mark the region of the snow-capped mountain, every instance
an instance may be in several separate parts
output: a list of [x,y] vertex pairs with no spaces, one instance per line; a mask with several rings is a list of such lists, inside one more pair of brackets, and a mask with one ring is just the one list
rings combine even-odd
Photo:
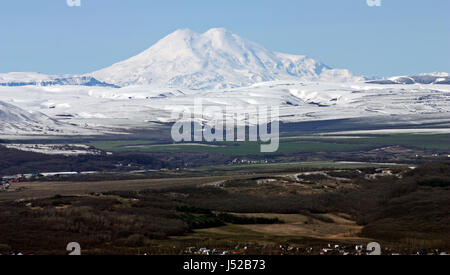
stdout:
[[447,73],[433,73],[431,74],[424,74],[409,76],[399,76],[386,79],[370,81],[367,83],[378,84],[450,84],[450,75]]
[[353,76],[348,70],[335,70],[318,61],[305,56],[284,54],[270,51],[259,45],[222,28],[214,28],[202,34],[186,29],[176,31],[161,40],[145,51],[138,55],[91,74],[93,76],[101,81],[121,86],[138,85],[150,85],[160,87],[175,87],[195,89],[211,89],[241,87],[261,82],[276,80],[299,79],[336,81],[362,79]]
[[87,86],[96,86],[118,88],[118,86],[102,82],[99,81],[91,76],[83,75],[67,75],[63,76],[40,74],[41,73],[15,72],[10,72],[12,73],[0,74],[0,86],[16,87],[21,86],[49,86],[64,85]]

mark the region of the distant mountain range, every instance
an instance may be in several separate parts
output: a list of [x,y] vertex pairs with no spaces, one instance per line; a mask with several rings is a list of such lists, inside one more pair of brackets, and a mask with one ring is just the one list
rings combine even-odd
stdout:
[[434,73],[430,74],[425,74],[409,76],[404,76],[394,77],[387,79],[369,81],[366,83],[379,84],[450,84],[450,77],[448,73]]
[[65,85],[120,87],[135,85],[150,85],[156,87],[198,89],[212,89],[231,88],[249,86],[256,83],[278,80],[292,80],[297,79],[319,81],[330,81],[334,82],[363,80],[363,78],[352,75],[348,70],[333,69],[323,63],[302,55],[292,55],[269,51],[256,43],[245,39],[225,29],[215,27],[202,34],[186,29],[178,30],[167,36],[145,51],[134,57],[93,73],[83,75],[53,76],[37,73],[16,73],[0,74],[0,86],[42,86]]
[[[450,86],[440,84],[450,84],[449,73],[435,73],[376,80],[354,75],[346,69],[333,69],[322,63],[306,56],[284,54],[270,51],[259,45],[223,29],[213,29],[201,34],[185,29],[176,31],[161,40],[141,54],[93,73],[81,75],[49,75],[37,73],[12,73],[0,74],[0,138],[27,135],[91,135],[114,132],[118,129],[124,130],[145,128],[174,121],[172,113],[183,112],[187,108],[194,110],[196,99],[201,98],[206,106],[226,106],[240,112],[250,112],[254,107],[267,105],[280,107],[280,121],[287,123],[291,122],[320,121],[343,119],[355,119],[381,121],[390,125],[409,123],[416,125],[423,123],[448,125],[450,109]],[[223,118],[223,113],[214,111],[209,114],[206,110],[201,114],[205,122]]]
[[244,87],[263,82],[282,80],[321,81],[322,82],[365,82],[375,84],[450,84],[450,77],[446,73],[396,77],[385,79],[368,81],[368,78],[353,75],[348,69],[334,69],[314,59],[301,55],[285,54],[271,51],[258,44],[243,38],[223,28],[213,28],[201,34],[188,29],[178,30],[170,34],[142,53],[104,69],[84,75],[48,75],[37,73],[14,73],[0,74],[0,86],[49,86],[62,85],[95,86],[117,88],[138,85],[149,85],[156,88],[174,88],[198,90]]
[[99,81],[91,76],[76,75],[70,76],[65,76],[49,75],[37,73],[23,73],[13,72],[15,73],[0,74],[0,86],[18,87],[19,86],[48,86],[65,85],[88,86],[101,86],[106,87],[119,88],[118,86]]

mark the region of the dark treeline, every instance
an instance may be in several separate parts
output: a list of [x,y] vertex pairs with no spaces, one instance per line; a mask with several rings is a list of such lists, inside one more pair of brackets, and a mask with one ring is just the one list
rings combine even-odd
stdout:
[[0,176],[6,175],[32,173],[53,172],[59,172],[104,171],[114,171],[118,170],[117,164],[121,164],[126,168],[129,164],[133,166],[145,167],[149,169],[153,169],[170,168],[177,165],[176,161],[172,164],[168,162],[147,154],[131,153],[127,153],[115,154],[111,156],[103,155],[86,155],[74,156],[48,155],[11,149],[0,146]]
[[[403,246],[413,249],[429,249],[433,248],[450,249],[450,240],[447,235],[450,230],[450,186],[443,184],[450,181],[450,163],[427,164],[403,174],[401,179],[394,177],[384,177],[374,180],[367,180],[351,171],[338,171],[336,175],[352,177],[357,188],[338,190],[313,194],[301,194],[285,190],[283,186],[270,185],[262,186],[252,185],[245,181],[241,188],[233,181],[230,186],[218,187],[206,186],[169,188],[162,190],[124,191],[77,197],[67,197],[57,196],[46,199],[0,203],[0,253],[18,249],[27,248],[29,252],[56,252],[74,239],[84,244],[85,249],[121,247],[139,247],[151,245],[153,240],[165,240],[168,236],[183,235],[196,228],[213,227],[227,223],[242,224],[250,224],[279,223],[276,219],[259,218],[257,214],[249,218],[247,213],[263,213],[302,214],[326,222],[333,222],[320,214],[327,213],[346,213],[352,216],[358,224],[363,225],[362,236],[392,243],[399,247]],[[235,213],[246,213],[245,217]]]

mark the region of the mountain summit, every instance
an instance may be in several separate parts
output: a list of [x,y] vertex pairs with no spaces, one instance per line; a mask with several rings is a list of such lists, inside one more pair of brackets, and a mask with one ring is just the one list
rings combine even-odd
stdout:
[[254,42],[245,39],[223,28],[213,28],[202,34],[186,29],[178,30],[167,36],[145,51],[138,55],[91,74],[98,80],[121,86],[138,85],[152,85],[160,87],[179,87],[195,89],[213,89],[238,87],[251,85],[259,82],[285,79],[334,80],[348,80],[354,78],[348,70],[335,70],[313,59],[304,56],[283,54],[270,51]]

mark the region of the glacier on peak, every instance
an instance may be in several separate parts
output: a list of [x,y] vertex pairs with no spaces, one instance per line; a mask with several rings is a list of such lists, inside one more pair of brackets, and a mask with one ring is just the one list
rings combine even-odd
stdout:
[[324,64],[306,56],[285,54],[270,51],[258,44],[243,38],[223,28],[213,28],[201,34],[188,29],[180,29],[170,34],[145,51],[127,60],[115,64],[107,68],[92,73],[91,75],[103,82],[110,83],[120,86],[141,85],[150,85],[161,87],[200,89],[216,89],[248,86],[260,82],[293,79],[319,80],[323,77],[328,81],[354,81],[363,79],[354,76],[347,70],[338,70],[332,69]]

